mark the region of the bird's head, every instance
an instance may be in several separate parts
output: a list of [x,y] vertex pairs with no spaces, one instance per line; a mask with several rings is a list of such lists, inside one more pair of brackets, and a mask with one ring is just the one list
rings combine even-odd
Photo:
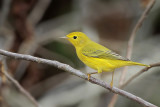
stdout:
[[71,33],[66,36],[67,37],[67,41],[68,39],[75,47],[79,47],[83,46],[91,40],[83,33],[81,32],[73,32]]

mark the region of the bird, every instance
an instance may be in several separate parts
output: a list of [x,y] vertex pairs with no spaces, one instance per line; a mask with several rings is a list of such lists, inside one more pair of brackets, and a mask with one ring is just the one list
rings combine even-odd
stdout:
[[109,49],[91,40],[87,35],[82,32],[72,32],[70,33],[63,38],[65,38],[75,47],[76,51],[76,53],[78,57],[83,63],[91,68],[96,70],[96,72],[88,73],[87,72],[88,78],[89,81],[90,79],[91,74],[95,74],[105,72],[112,72],[112,79],[110,83],[110,86],[113,87],[114,72],[116,68],[119,68],[125,66],[129,66],[136,65],[150,67],[149,65],[144,64],[136,62],[134,62],[124,57],[123,57]]

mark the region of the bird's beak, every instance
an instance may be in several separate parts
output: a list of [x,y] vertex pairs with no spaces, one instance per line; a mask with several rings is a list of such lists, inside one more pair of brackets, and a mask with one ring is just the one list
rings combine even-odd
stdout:
[[59,37],[63,39],[68,39],[68,37]]

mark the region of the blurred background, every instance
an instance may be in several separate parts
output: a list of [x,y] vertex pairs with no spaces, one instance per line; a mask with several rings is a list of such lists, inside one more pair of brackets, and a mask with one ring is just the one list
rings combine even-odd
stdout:
[[[66,40],[58,38],[64,36],[73,31],[80,31],[85,33],[93,40],[109,48],[123,56],[126,56],[127,43],[133,28],[150,0],[0,0],[0,48],[6,50],[18,53],[27,54],[43,58],[59,61],[70,65],[75,68],[85,72],[93,70],[84,65],[77,57],[73,46]],[[43,64],[39,64],[31,62],[12,59],[6,57],[0,56],[1,61],[5,61],[5,65],[6,71],[14,77],[37,101],[42,107],[107,107],[113,95],[112,93],[99,86],[90,83],[59,69]],[[146,64],[160,62],[160,0],[157,0],[146,20],[137,33],[133,50],[132,60]],[[123,89],[134,94],[160,107],[160,67],[156,67],[151,69],[141,75]],[[9,80],[2,84],[2,79],[0,76],[0,107],[35,107]],[[120,96],[116,102],[115,107],[140,107],[142,106],[126,98]],[[111,73],[103,73],[96,75],[92,75],[96,78],[98,78],[110,83],[111,79]],[[141,67],[129,67],[127,74],[126,80],[143,68]],[[118,84],[122,69],[121,68],[116,70],[114,80],[114,86],[118,86]]]

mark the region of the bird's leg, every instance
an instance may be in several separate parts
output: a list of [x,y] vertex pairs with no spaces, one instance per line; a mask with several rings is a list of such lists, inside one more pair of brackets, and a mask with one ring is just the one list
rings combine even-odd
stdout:
[[95,72],[91,73],[86,74],[88,75],[88,80],[90,80],[90,78],[91,74],[97,74],[99,72]]
[[98,72],[89,73],[87,74],[88,76],[88,80],[90,80],[90,78],[91,74],[95,74],[103,72],[102,71],[102,69],[100,68],[98,68]]
[[114,71],[113,69],[112,76],[112,80],[110,84],[111,87],[113,87],[113,81],[114,75]]
[[88,74],[88,82],[90,79],[91,73],[90,75],[88,72],[87,76]]
[[98,73],[102,73],[102,69],[100,68],[98,68]]

